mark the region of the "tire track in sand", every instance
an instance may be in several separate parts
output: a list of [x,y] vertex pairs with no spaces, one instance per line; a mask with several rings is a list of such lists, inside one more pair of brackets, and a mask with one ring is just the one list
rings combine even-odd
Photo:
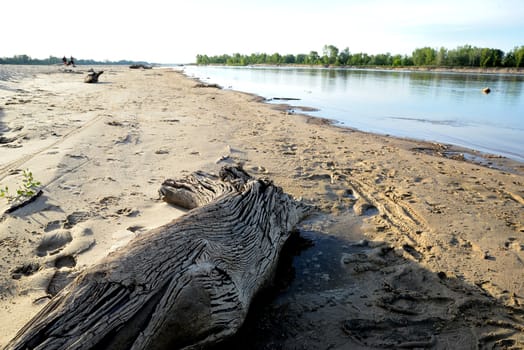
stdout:
[[97,115],[87,121],[79,127],[73,129],[63,135],[57,140],[51,144],[40,149],[30,154],[25,155],[18,159],[12,161],[4,165],[0,166],[0,181],[9,175],[9,171],[14,168],[19,168],[30,160],[44,152],[64,142],[79,133],[87,129],[102,119],[106,115]]
[[348,184],[359,198],[360,206],[372,206],[376,208],[380,214],[380,221],[385,222],[381,229],[388,230],[393,230],[400,234],[406,243],[402,247],[407,253],[417,260],[423,259],[424,254],[418,251],[416,247],[419,246],[419,236],[424,232],[429,232],[430,228],[426,220],[411,207],[397,196],[387,191],[386,192],[376,191],[375,187],[353,177],[347,180]]

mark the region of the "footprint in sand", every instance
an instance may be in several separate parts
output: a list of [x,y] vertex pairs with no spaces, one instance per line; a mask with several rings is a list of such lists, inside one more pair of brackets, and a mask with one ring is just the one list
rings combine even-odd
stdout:
[[370,217],[379,214],[379,211],[377,207],[360,198],[356,203],[355,202],[354,209],[355,213],[359,216],[365,216]]
[[343,253],[341,259],[342,266],[346,266],[351,269],[351,273],[357,274],[369,271],[377,271],[384,267],[391,264],[391,256],[388,256],[388,253],[393,251],[393,247],[386,246],[385,244],[380,244],[373,248],[371,244],[367,241],[363,241],[354,245],[356,246],[367,247],[368,249],[353,253]]
[[15,268],[11,271],[11,277],[18,280],[19,279],[23,276],[28,276],[32,275],[37,272],[40,268],[40,264],[36,262],[29,262]]
[[87,220],[91,217],[93,216],[92,213],[81,211],[77,211],[70,214],[66,217],[66,221],[63,226],[68,229],[73,227],[74,226],[79,223]]
[[92,248],[96,243],[95,239],[92,236],[92,230],[89,228],[82,228],[84,229],[74,228],[72,236],[73,237],[72,241],[65,246],[61,252],[57,256],[55,260],[69,256],[76,257],[80,254]]
[[74,256],[70,255],[63,255],[65,256],[61,256],[55,260],[55,267],[59,269],[63,267],[69,267],[71,268],[76,266],[76,260]]
[[115,141],[114,140],[114,144],[133,144],[137,145],[137,144],[141,143],[141,141],[139,137],[136,133],[128,133],[127,135],[122,137]]
[[139,215],[140,213],[140,211],[139,210],[127,207],[123,208],[121,208],[117,210],[116,209],[116,214],[119,215],[124,215],[128,217],[135,217]]
[[69,269],[60,269],[55,272],[51,278],[46,289],[47,294],[53,296],[57,294],[78,275],[79,272]]
[[355,341],[359,344],[366,347],[381,348],[433,348],[437,342],[434,335],[441,326],[436,320],[428,318],[410,322],[388,319],[378,321],[366,319],[349,319],[344,322],[342,326],[342,330]]
[[64,221],[60,220],[55,220],[47,223],[44,228],[44,232],[49,232],[58,229],[62,227]]
[[42,240],[37,248],[37,255],[40,256],[53,255],[57,253],[66,245],[72,241],[72,237],[71,233],[67,230],[55,230],[50,232],[45,233]]
[[354,189],[348,188],[346,189],[344,189],[340,195],[340,196],[349,200],[354,201],[358,200],[358,197],[353,190]]
[[[42,256],[47,256],[45,264],[47,269],[42,270],[42,283],[48,295],[55,295],[77,276],[76,275],[80,272],[75,269],[77,265],[77,257],[82,253],[90,249],[96,242],[92,235],[93,233],[91,228],[78,225],[71,230],[59,229],[46,233],[37,250],[37,255]],[[69,215],[67,221],[59,221],[62,223],[67,222],[70,224],[75,223],[75,215]],[[45,271],[54,271],[50,276],[48,272],[46,277],[44,276]]]
[[524,244],[520,243],[515,237],[509,237],[507,241],[504,243],[504,247],[507,249],[512,249],[516,251],[524,251]]
[[[76,225],[87,220],[93,215],[88,212],[78,211],[67,215],[66,220],[55,220],[47,223],[44,229],[45,233],[36,251],[37,255],[41,257],[49,255],[54,257],[48,261],[52,264],[66,266],[71,265],[71,263],[57,262],[67,256],[74,257],[83,252],[89,249],[96,243],[92,235],[92,230],[86,227],[84,228]],[[73,233],[70,231],[72,229]]]

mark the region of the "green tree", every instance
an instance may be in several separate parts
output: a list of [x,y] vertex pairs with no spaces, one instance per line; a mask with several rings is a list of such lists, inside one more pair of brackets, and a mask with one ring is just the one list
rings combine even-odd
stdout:
[[[54,56],[49,56],[48,58],[40,59],[31,58],[30,56],[26,55],[16,55],[12,57],[6,57],[0,58],[0,64],[9,64],[32,65],[41,65],[58,64],[62,64],[62,59]],[[97,61],[89,59],[77,59],[75,63],[84,65],[88,64],[95,65],[93,64],[104,65],[110,64],[113,65],[118,65],[141,64],[145,64],[149,65],[150,63],[142,61],[132,61],[128,60],[112,61]]]
[[392,58],[392,66],[396,67],[403,66],[402,57],[401,55],[394,55]]
[[197,58],[196,63],[199,64],[204,65],[211,64],[212,62],[212,60],[206,55],[197,55]]
[[228,57],[225,64],[234,66],[245,65],[245,61],[240,53],[234,53],[233,55]]
[[295,56],[291,54],[288,54],[283,57],[283,63],[288,64],[294,64],[296,61]]
[[483,48],[481,51],[480,62],[480,66],[484,68],[489,67],[499,67],[502,65],[503,53],[501,50],[497,49]]
[[412,57],[407,55],[404,55],[402,59],[402,66],[413,66],[414,64]]
[[491,54],[491,50],[487,48],[483,48],[481,51],[480,62],[480,66],[484,68],[490,65],[492,58]]
[[451,66],[467,66],[469,63],[470,58],[469,57],[469,53],[472,47],[468,45],[464,45],[448,51],[448,64]]
[[325,45],[323,49],[323,55],[322,59],[324,64],[335,64],[337,60],[339,50],[336,46],[332,45]]
[[347,65],[349,61],[350,56],[350,52],[348,47],[347,47],[339,53],[337,59],[337,64],[342,65]]
[[350,64],[354,66],[361,66],[366,65],[369,63],[370,59],[369,55],[365,53],[356,53],[358,54],[353,54],[350,58]]
[[267,63],[274,64],[278,64],[282,63],[282,57],[279,53],[275,53],[269,57],[269,62]]
[[504,52],[502,50],[498,49],[491,49],[492,59],[493,67],[501,67],[502,65],[503,60],[504,56]]
[[307,57],[309,57],[305,54],[298,54],[296,57],[296,63],[299,64],[306,64],[307,62]]
[[515,47],[513,51],[513,54],[515,58],[515,67],[519,68],[523,66],[524,64],[524,46],[519,46],[521,47]]
[[468,65],[473,67],[477,67],[480,66],[482,50],[480,48],[474,47],[469,47],[468,58]]
[[387,66],[391,66],[393,62],[392,58],[389,52],[385,54],[379,54],[372,56],[370,62],[368,63],[372,65]]
[[513,51],[511,51],[504,55],[502,65],[505,67],[514,67],[516,66],[516,62],[515,57]]
[[435,49],[428,47],[423,47],[425,48],[420,48],[415,50],[412,55],[414,64],[418,66],[436,65],[436,58],[437,54]]
[[437,53],[435,61],[435,64],[439,66],[444,66],[448,64],[448,50],[443,47],[441,47]]
[[[243,55],[239,54],[215,56],[197,55],[197,64],[227,64],[236,65],[259,64],[297,64],[322,65],[381,66],[410,66],[414,65],[423,66],[458,66],[481,67],[520,67],[524,66],[524,46],[516,47],[506,54],[501,50],[492,48],[480,48],[465,44],[449,50],[443,47],[437,50],[429,47],[418,48],[413,51],[412,55],[393,55],[389,53],[370,55],[363,53],[350,54],[348,47],[341,51],[334,45],[324,45],[322,57],[317,51],[312,51],[308,54],[288,55],[281,56],[278,52],[271,55],[264,53],[254,53],[250,55]],[[35,60],[25,55],[19,55],[12,58],[0,58],[0,63],[19,63],[28,62],[32,64],[38,64],[59,61],[59,58],[51,56],[45,60]],[[124,64],[124,60],[118,63]]]
[[309,55],[308,56],[307,62],[308,64],[313,65],[320,64],[320,57],[317,51],[310,51]]

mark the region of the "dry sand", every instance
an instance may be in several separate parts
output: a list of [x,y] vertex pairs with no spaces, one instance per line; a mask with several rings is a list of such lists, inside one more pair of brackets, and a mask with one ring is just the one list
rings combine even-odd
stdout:
[[[125,67],[105,67],[99,84],[83,84],[86,66],[68,72],[59,67],[28,67],[0,66],[0,187],[17,188],[22,180],[21,170],[29,169],[42,184],[43,194],[33,202],[0,219],[0,346],[4,345],[54,295],[66,279],[148,229],[165,223],[184,213],[158,200],[157,190],[163,180],[197,170],[216,171],[222,164],[241,162],[252,175],[269,177],[287,192],[319,207],[318,212],[299,226],[300,233],[284,260],[277,290],[257,301],[239,338],[227,344],[227,348],[243,348],[248,340],[252,348],[310,349],[425,348],[524,348],[524,166],[506,159],[488,156],[481,164],[464,161],[461,152],[442,145],[386,137],[334,127],[326,121],[290,114],[261,103],[255,96],[207,87],[195,87],[196,82],[168,69],[130,70]],[[7,202],[0,198],[0,214],[8,208]]]

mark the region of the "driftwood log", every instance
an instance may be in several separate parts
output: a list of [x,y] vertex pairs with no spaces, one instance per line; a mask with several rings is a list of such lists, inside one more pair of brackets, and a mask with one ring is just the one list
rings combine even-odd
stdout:
[[142,64],[134,64],[129,66],[130,69],[152,69],[153,67],[148,65]]
[[91,68],[88,72],[88,73],[84,80],[85,83],[97,83],[98,81],[99,76],[105,72],[103,71],[96,72],[92,69]]
[[167,180],[159,190],[165,200],[193,209],[183,216],[165,225],[138,236],[126,246],[112,253],[99,263],[84,271],[57,295],[31,320],[21,329],[5,349],[199,349],[216,343],[234,334],[242,324],[254,295],[271,280],[282,247],[292,229],[310,210],[307,206],[294,200],[267,180],[254,180],[239,167],[222,168],[219,176],[196,173],[180,181]]

